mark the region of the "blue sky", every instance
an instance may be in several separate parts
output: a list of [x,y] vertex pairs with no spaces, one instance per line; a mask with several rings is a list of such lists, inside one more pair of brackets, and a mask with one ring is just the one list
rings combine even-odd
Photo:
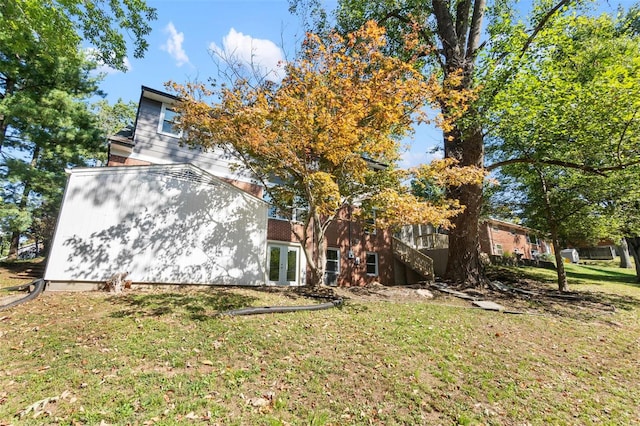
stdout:
[[[293,56],[304,35],[299,18],[288,13],[288,0],[147,0],[148,4],[157,9],[158,19],[152,23],[153,32],[147,37],[149,48],[143,59],[128,58],[129,71],[125,73],[104,69],[107,75],[100,87],[107,93],[107,99],[113,103],[118,99],[138,101],[141,84],[164,91],[164,83],[171,80],[181,83],[197,80],[204,81],[210,77],[217,78],[218,69],[211,55],[212,51],[232,53],[238,58],[251,59],[270,70],[280,61]],[[412,166],[429,161],[433,156],[429,153],[434,147],[442,144],[441,130],[425,125],[418,127],[414,138],[404,144],[411,147],[403,156],[402,167]],[[628,0],[600,2],[600,11],[613,11],[619,2],[628,7],[632,2]],[[334,9],[337,2],[333,0],[324,0],[328,10]]]

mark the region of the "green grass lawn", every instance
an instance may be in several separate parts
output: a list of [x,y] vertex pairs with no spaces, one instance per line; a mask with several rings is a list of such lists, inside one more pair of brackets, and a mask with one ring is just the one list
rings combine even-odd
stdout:
[[[617,267],[615,263],[611,262],[596,262],[588,264],[565,264],[565,267],[570,291],[577,289],[596,289],[599,287],[606,287],[610,285],[616,285],[609,288],[613,291],[618,291],[628,286],[640,288],[635,271],[635,269],[624,269]],[[553,284],[557,284],[557,274],[555,270],[550,270],[541,268],[526,267],[516,269],[530,278]]]
[[[102,293],[46,293],[34,301],[0,313],[0,425],[45,424],[193,424],[256,425],[531,424],[640,424],[640,289],[633,281],[633,273],[604,267],[569,265],[571,291],[626,297],[614,310],[592,312],[590,316],[554,315],[544,311],[520,316],[483,311],[444,296],[429,301],[399,302],[394,301],[358,302],[348,300],[342,309],[242,317],[219,316],[220,311],[247,306],[311,303],[287,293],[241,289],[131,292],[118,296]],[[554,272],[523,268],[515,271],[523,277],[546,280],[553,289]],[[53,397],[46,405],[24,413],[34,403]]]

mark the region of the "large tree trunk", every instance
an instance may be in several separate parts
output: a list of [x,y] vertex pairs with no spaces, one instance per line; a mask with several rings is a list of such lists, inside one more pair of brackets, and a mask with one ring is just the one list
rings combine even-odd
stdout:
[[[449,234],[449,245],[447,267],[445,275],[446,279],[454,282],[463,283],[468,286],[483,286],[485,281],[484,272],[479,256],[479,222],[482,200],[482,185],[464,185],[458,188],[449,189],[449,196],[459,200],[461,204],[465,206],[465,211],[452,220],[454,227]],[[480,129],[476,129],[471,135],[464,137],[456,130],[445,136],[445,156],[449,158],[456,158],[461,166],[470,166],[483,167],[483,137]]]
[[[298,235],[295,230],[295,224],[290,222],[292,230],[301,244],[306,258],[309,272],[306,281],[306,287],[317,288],[323,285],[326,266],[326,251],[327,247],[326,240],[326,228],[328,224],[323,225],[320,219],[320,216],[310,211],[311,217],[310,222],[304,225],[303,235]],[[310,239],[312,244],[307,244]]]
[[[20,239],[22,232],[19,230],[14,230],[11,237],[8,258],[11,259],[18,259],[18,254]],[[19,210],[22,211],[26,209],[28,200],[31,190],[31,186],[29,182],[25,182],[22,196],[18,205]]]
[[640,282],[640,236],[635,237],[626,237],[625,239],[628,245],[629,251],[633,258],[634,259],[637,278],[637,281]]
[[[432,5],[436,21],[438,37],[442,41],[443,70],[445,80],[462,72],[462,80],[450,90],[463,92],[474,87],[473,75],[477,53],[480,43],[481,30],[486,4],[485,0],[463,1],[457,2],[454,14],[449,1],[433,0]],[[449,243],[448,260],[445,278],[453,282],[463,283],[467,286],[482,286],[486,280],[479,256],[479,219],[482,201],[482,185],[464,185],[458,188],[450,188],[447,195],[460,201],[466,210],[452,221],[454,227],[449,234]],[[466,116],[462,118],[452,115],[446,102],[440,105],[444,117],[454,121],[452,130],[444,133],[444,145],[445,157],[456,159],[460,166],[474,166],[480,168],[484,168],[484,141],[482,129],[475,120],[477,111],[472,107],[466,112]]]
[[[1,151],[5,140],[8,127],[8,122],[7,117],[0,113],[0,153]],[[15,88],[15,84],[12,78],[8,77],[5,81],[5,92],[0,95],[0,99],[4,99],[9,95],[13,94]]]
[[628,244],[625,238],[622,238],[617,248],[620,258],[620,268],[630,269],[632,266],[629,251]]

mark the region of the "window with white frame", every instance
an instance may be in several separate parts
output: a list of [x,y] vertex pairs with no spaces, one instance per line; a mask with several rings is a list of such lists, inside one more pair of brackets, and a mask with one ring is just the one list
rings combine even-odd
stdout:
[[325,284],[331,286],[337,286],[338,277],[340,273],[340,253],[339,249],[335,248],[327,248],[326,255]]
[[182,137],[182,131],[174,127],[178,123],[179,115],[175,110],[163,103],[162,106],[158,128],[158,133],[175,137]]
[[366,272],[368,276],[378,276],[378,254],[374,252],[368,252],[366,256]]
[[498,255],[503,255],[503,248],[501,244],[495,244],[495,254]]

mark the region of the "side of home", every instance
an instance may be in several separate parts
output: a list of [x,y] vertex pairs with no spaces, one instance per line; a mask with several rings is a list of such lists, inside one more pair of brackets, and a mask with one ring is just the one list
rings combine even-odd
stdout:
[[[107,167],[71,170],[45,277],[59,289],[95,287],[117,273],[128,272],[130,280],[139,283],[226,285],[305,285],[307,272],[304,251],[292,232],[291,223],[285,219],[264,198],[263,187],[227,153],[220,149],[209,151],[182,144],[181,133],[172,126],[179,118],[173,107],[178,99],[169,94],[143,86],[134,126],[110,138]],[[407,226],[394,236],[389,230],[376,229],[373,223],[365,224],[357,219],[355,207],[347,206],[341,210],[327,232],[326,285],[360,286],[375,282],[385,285],[414,283],[434,279],[434,273],[442,275],[446,267],[448,235],[428,225]],[[516,254],[524,259],[533,259],[539,254],[551,252],[549,246],[526,227],[490,219],[481,224],[480,250],[490,255]]]
[[[206,151],[181,144],[181,134],[171,126],[178,118],[173,109],[176,100],[174,96],[143,86],[134,127],[110,138],[108,166],[103,168],[71,170],[46,276],[60,288],[75,288],[95,286],[115,273],[129,272],[129,279],[137,283],[170,283],[251,285],[267,283],[273,285],[304,285],[306,277],[306,262],[302,248],[293,235],[289,221],[283,219],[263,199],[263,188],[223,150]],[[402,281],[432,279],[415,273],[393,254],[390,231],[366,227],[355,218],[353,207],[345,207],[327,232],[327,272],[325,282],[330,285],[351,286],[376,282],[391,286],[400,275]],[[194,175],[208,183],[188,181]]]

